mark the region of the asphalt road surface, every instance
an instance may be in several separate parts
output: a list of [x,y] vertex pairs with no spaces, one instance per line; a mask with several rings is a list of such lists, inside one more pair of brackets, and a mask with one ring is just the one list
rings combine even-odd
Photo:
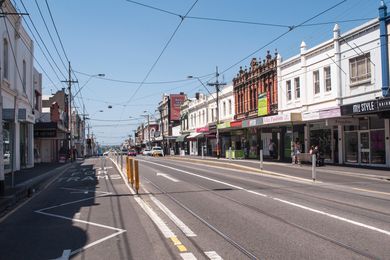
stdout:
[[108,158],[95,158],[76,164],[37,195],[0,222],[0,259],[200,259],[390,259],[390,196],[389,181],[379,178],[337,173],[329,174],[313,183],[306,169],[274,168],[276,174],[263,174],[246,168],[234,167],[227,163],[213,165],[203,161],[172,160],[168,158],[156,158],[139,156],[141,187],[137,196],[125,178],[125,162],[122,162],[123,172],[119,173],[120,161],[114,163]]

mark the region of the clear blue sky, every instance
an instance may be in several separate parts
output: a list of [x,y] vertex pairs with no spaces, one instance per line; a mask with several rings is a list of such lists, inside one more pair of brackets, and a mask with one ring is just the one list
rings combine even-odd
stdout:
[[[81,92],[89,115],[92,119],[109,120],[139,118],[144,110],[154,113],[163,93],[176,93],[182,91],[192,97],[197,91],[206,92],[196,80],[187,80],[188,75],[201,76],[214,73],[216,65],[223,71],[283,33],[288,28],[200,20],[186,18],[183,22],[176,34],[145,82],[161,82],[183,80],[183,82],[166,84],[133,84],[116,82],[95,78],[91,79]],[[180,22],[180,17],[161,12],[122,0],[48,0],[57,27],[67,54],[75,71],[90,74],[104,73],[106,78],[138,82],[143,81],[165,45]],[[246,0],[199,0],[190,12],[189,16],[203,17],[288,25],[297,25],[341,1],[337,0],[320,1],[306,0],[291,1],[287,0],[272,1]],[[299,53],[299,45],[303,39],[309,48],[331,38],[335,21],[378,17],[379,0],[348,0],[337,7],[309,22],[307,24],[327,22],[331,24],[300,27],[256,53],[254,57],[264,57],[268,49],[273,53],[276,48],[285,60]],[[93,130],[102,144],[118,144],[136,128],[137,121],[107,122],[90,120]],[[51,42],[43,23],[34,0],[22,0],[30,16],[63,74],[67,75]],[[138,2],[183,15],[188,11],[195,1],[191,0],[138,0]],[[35,56],[56,86],[61,89],[61,85],[36,43],[35,48]],[[65,61],[48,13],[45,0],[37,0],[60,53]],[[241,66],[249,66],[249,58],[223,73],[224,81],[230,82]],[[57,89],[44,74],[44,94],[49,94]],[[345,32],[365,21],[340,23],[341,31]],[[90,78],[77,73],[80,87]],[[21,0],[15,0],[17,7],[23,11]],[[76,99],[76,105],[81,106],[81,102]],[[62,79],[61,73],[57,71],[57,75]],[[112,125],[105,128],[101,125]],[[209,76],[202,79],[207,81]],[[138,87],[139,91],[133,95]]]

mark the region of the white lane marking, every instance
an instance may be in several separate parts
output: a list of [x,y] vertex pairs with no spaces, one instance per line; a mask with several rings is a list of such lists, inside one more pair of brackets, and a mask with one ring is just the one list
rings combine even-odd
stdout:
[[208,252],[203,252],[210,258],[208,259],[215,260],[222,260],[224,259],[220,256],[214,251],[206,251]]
[[[152,201],[169,217],[176,225],[179,229],[181,229],[184,234],[188,237],[193,237],[198,236],[186,225],[172,212],[162,203],[155,197],[153,195],[149,195]],[[147,194],[148,192],[143,186],[143,188]]]
[[131,193],[132,194],[134,195],[134,199],[151,219],[159,229],[164,236],[164,237],[169,238],[175,236],[176,236],[170,229],[164,221],[146,204],[136,193],[130,186],[128,183],[127,177],[125,177],[123,172],[120,169],[120,168],[115,161],[111,159],[111,160],[117,168],[117,169],[121,175],[124,182],[127,187]]
[[70,249],[66,249],[65,251],[64,249],[62,256],[58,258],[54,259],[55,260],[68,260],[70,255],[71,251]]
[[156,175],[157,176],[161,176],[166,178],[174,182],[178,182],[180,181],[176,179],[167,174],[163,173],[161,173],[157,172]]
[[385,234],[389,236],[390,236],[390,231],[388,231],[381,229],[368,225],[352,220],[342,217],[332,214],[322,211],[311,208],[306,206],[291,202],[281,199],[275,198],[271,198],[274,200],[291,205],[297,207],[313,212],[330,217],[336,219],[355,225],[362,227],[381,233]]
[[165,238],[169,238],[175,236],[175,235],[166,224],[150,207],[142,200],[138,197],[134,197],[137,202],[141,207],[147,214],[152,220],[160,230],[162,234],[163,234]]
[[[233,165],[242,169],[238,169],[226,168],[226,165],[227,164],[223,164],[225,167],[215,165],[216,164],[222,165],[222,162],[214,162],[213,161],[214,165],[209,165],[211,164],[206,165],[202,165],[204,166],[231,171],[238,172],[240,172],[248,174],[255,174],[259,176],[258,174],[260,173],[262,177],[278,179],[282,179],[282,180],[300,183],[313,183],[312,179],[307,179],[299,177],[284,174],[275,172],[273,171],[262,170],[251,167],[250,167],[243,165]],[[186,161],[187,164],[191,164],[198,165],[198,161],[199,162],[203,163],[204,161],[199,160],[195,159],[191,159],[191,161]],[[181,160],[173,159],[169,159],[167,160],[176,161],[174,160],[179,161]],[[316,183],[321,183],[323,182],[317,180]],[[186,166],[186,167],[195,169],[192,167]],[[247,169],[249,171],[247,171],[243,169]]]
[[178,169],[168,166],[161,164],[148,161],[144,161],[144,162],[157,165],[163,167],[170,169],[190,175],[209,180],[218,183],[224,184],[228,186],[233,187],[239,190],[265,197],[293,206],[316,213],[346,222],[355,225],[374,231],[390,236],[390,231],[385,230],[377,228],[373,226],[367,225],[363,223],[342,217],[322,211],[312,208],[299,204],[267,195],[251,191],[238,186],[210,178],[186,171]]
[[73,218],[70,218],[60,215],[48,213],[41,210],[39,210],[34,212],[45,215],[58,218],[86,224],[99,227],[117,231],[117,232],[114,233],[108,236],[102,238],[98,240],[86,245],[81,248],[75,250],[70,253],[70,256],[78,253],[88,248],[98,244],[104,241],[121,234],[127,231],[125,230],[97,223],[81,220]]
[[380,194],[385,195],[390,195],[390,193],[378,191],[371,190],[358,188],[352,188],[352,189],[365,192]]
[[181,253],[180,256],[181,256],[183,260],[196,260],[197,258],[191,253]]

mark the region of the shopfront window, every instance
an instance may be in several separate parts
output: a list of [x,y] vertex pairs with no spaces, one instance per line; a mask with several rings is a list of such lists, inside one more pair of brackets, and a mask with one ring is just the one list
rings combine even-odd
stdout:
[[332,158],[332,147],[331,149],[332,143],[332,133],[331,129],[317,129],[315,130],[311,130],[310,133],[310,145],[313,146],[318,146],[318,151],[319,149],[320,156],[327,160],[331,160]]
[[12,157],[12,151],[11,153],[12,145],[12,141],[11,132],[12,134],[10,123],[3,123],[3,150],[4,156],[3,154],[4,162],[4,169],[11,169]]
[[345,161],[349,163],[358,163],[358,133],[356,132],[346,132],[345,135]]
[[374,130],[370,132],[370,136],[371,150],[370,148],[371,154],[371,163],[374,164],[384,164],[386,163],[385,154],[386,156],[385,145],[385,131],[383,130]]

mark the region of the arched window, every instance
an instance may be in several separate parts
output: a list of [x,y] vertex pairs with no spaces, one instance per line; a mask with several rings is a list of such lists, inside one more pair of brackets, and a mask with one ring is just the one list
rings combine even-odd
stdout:
[[7,39],[4,39],[3,42],[4,42],[3,47],[3,77],[6,79],[8,79],[9,71],[8,50],[8,43]]

